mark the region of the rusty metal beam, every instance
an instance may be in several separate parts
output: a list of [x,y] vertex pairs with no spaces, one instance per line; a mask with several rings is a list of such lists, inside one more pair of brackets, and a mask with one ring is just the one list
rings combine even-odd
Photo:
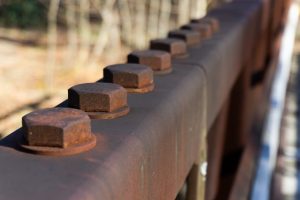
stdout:
[[207,78],[208,106],[208,127],[211,126],[222,106],[229,94],[235,82],[241,71],[243,64],[249,55],[247,51],[251,50],[251,46],[254,42],[254,36],[251,28],[255,26],[253,18],[257,13],[261,4],[253,1],[242,2],[235,2],[224,6],[210,12],[207,16],[217,18],[220,22],[220,30],[208,40],[206,40],[197,46],[188,49],[188,57],[185,59],[175,58],[173,62],[188,65],[196,65],[204,70]]
[[[90,151],[67,157],[46,157],[29,154],[20,151],[19,144],[22,138],[22,129],[17,130],[6,138],[0,141],[0,171],[2,172],[0,184],[0,199],[53,199],[53,195],[58,199],[106,199],[138,200],[145,199],[174,199],[190,173],[190,190],[197,183],[201,183],[198,176],[199,168],[206,158],[204,154],[205,148],[207,128],[212,128],[210,134],[219,127],[213,123],[221,120],[219,128],[224,126],[222,114],[226,113],[225,105],[236,83],[245,73],[245,65],[251,58],[252,49],[258,41],[257,36],[258,32],[253,30],[262,11],[263,4],[260,0],[233,1],[212,11],[207,15],[218,20],[220,25],[219,31],[196,45],[189,46],[186,55],[172,58],[171,70],[154,77],[155,89],[149,93],[128,95],[128,104],[130,111],[127,115],[114,119],[108,120],[92,119],[91,128],[97,139],[97,146]],[[209,144],[221,143],[216,135],[209,135]],[[68,102],[63,102],[59,107],[66,107]],[[193,199],[200,193],[195,190]],[[216,158],[215,163],[220,163],[221,158]],[[210,171],[207,178],[214,178]],[[140,63],[141,58],[133,61]],[[210,157],[215,152],[209,152]],[[219,149],[216,154],[221,154]],[[209,158],[210,164],[213,159]],[[247,69],[247,78],[249,74]]]
[[92,130],[96,136],[98,143],[95,149],[79,155],[68,157],[45,157],[28,154],[16,150],[20,130],[15,132],[0,142],[0,158],[1,162],[0,169],[3,174],[0,184],[0,198],[19,199],[52,199],[54,193],[56,199],[167,199],[174,199],[185,179],[191,167],[198,159],[199,138],[202,127],[201,120],[205,108],[202,104],[205,97],[203,93],[205,85],[203,72],[197,67],[189,66],[188,70],[183,65],[173,65],[174,72],[167,76],[159,76],[155,77],[156,88],[154,92],[141,95],[129,95],[128,104],[132,111],[126,116],[112,120],[92,120]]

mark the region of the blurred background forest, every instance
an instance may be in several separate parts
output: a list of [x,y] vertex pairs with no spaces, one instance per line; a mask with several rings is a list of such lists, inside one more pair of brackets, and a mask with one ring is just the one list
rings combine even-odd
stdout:
[[96,81],[101,78],[103,66],[125,61],[126,56],[130,50],[146,48],[150,39],[165,37],[168,31],[174,29],[187,22],[192,18],[201,18],[207,10],[220,4],[222,0],[211,1],[207,0],[0,0],[0,77],[1,91],[0,96],[1,100],[0,119],[0,137],[6,135],[20,126],[22,116],[34,109],[54,106],[66,98],[67,89],[76,83]]

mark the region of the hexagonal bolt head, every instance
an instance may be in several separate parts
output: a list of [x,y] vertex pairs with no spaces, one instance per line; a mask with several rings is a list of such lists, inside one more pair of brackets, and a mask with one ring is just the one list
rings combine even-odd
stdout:
[[82,111],[74,109],[68,108],[49,108],[51,109],[46,109],[35,111],[24,116],[22,119],[23,128],[25,132],[25,138],[29,146],[54,147],[67,148],[67,147],[87,141],[91,136],[91,130],[90,119],[86,113]]
[[200,42],[200,36],[199,32],[191,30],[173,30],[168,33],[168,37],[171,38],[177,38],[182,40],[186,42],[188,46],[189,45],[194,45]]
[[203,17],[205,18],[195,19],[191,19],[191,23],[198,23],[209,24],[211,26],[213,33],[218,31],[220,27],[220,25],[218,19],[211,17]]
[[191,24],[184,25],[180,28],[184,30],[188,30],[197,31],[199,34],[201,39],[206,39],[212,36],[213,32],[212,28],[209,24],[203,23],[205,24],[199,23],[189,23]]
[[68,90],[68,102],[69,106],[75,108],[80,109],[86,112],[112,112],[124,107],[127,106],[127,91],[122,87],[116,84],[110,83],[88,83],[84,84],[80,84],[72,87]]
[[169,53],[163,51],[155,50],[144,50],[142,51],[135,51],[129,54],[128,57],[128,63],[136,63],[146,65],[152,68],[152,70],[157,71],[161,71],[166,70],[171,68],[171,57]]
[[151,40],[150,43],[150,49],[155,49],[164,51],[169,52],[172,56],[176,56],[186,54],[187,50],[187,46],[185,42],[179,39],[169,38],[165,39],[159,39]]
[[109,82],[121,85],[125,88],[142,88],[150,85],[153,84],[153,72],[151,68],[145,65],[139,64],[117,64],[115,65],[111,65],[104,68],[104,78],[103,78],[105,82]]

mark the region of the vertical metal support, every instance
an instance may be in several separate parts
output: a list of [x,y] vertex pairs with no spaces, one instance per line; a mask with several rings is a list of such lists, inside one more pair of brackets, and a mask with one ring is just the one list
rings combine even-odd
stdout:
[[217,199],[228,199],[237,171],[239,164],[239,160],[244,148],[248,141],[250,130],[250,103],[249,105],[250,98],[249,94],[250,90],[250,80],[251,68],[246,66],[241,73],[238,79],[231,92],[228,113],[228,120],[224,141],[223,154],[222,165],[222,169]]
[[[204,87],[202,91],[203,100],[202,103],[203,112],[201,114],[201,121],[198,122],[201,124],[202,129],[200,133],[199,134],[201,135],[199,143],[200,144],[199,148],[198,159],[192,167],[190,171],[186,180],[186,189],[185,200],[204,200],[205,198],[205,193],[206,183],[208,164],[208,151],[209,153],[208,147],[211,147],[210,146],[207,141],[208,134],[207,127],[207,87]],[[204,85],[207,85],[207,80],[205,78],[206,84]]]
[[247,142],[249,131],[249,125],[250,127],[249,120],[250,122],[249,116],[250,84],[250,77],[251,69],[247,66],[245,66],[231,92],[229,108],[228,125],[225,139],[224,154],[230,154],[240,150],[244,147]]
[[254,45],[251,54],[252,52],[254,59],[253,64],[254,65],[250,67],[253,68],[253,72],[256,73],[260,71],[264,70],[268,47],[269,42],[268,41],[268,36],[270,31],[269,28],[270,12],[271,12],[270,8],[270,4],[269,0],[264,0],[260,3],[262,4],[260,9],[258,21],[257,23],[259,24],[256,30],[256,38],[255,47]]
[[206,193],[205,191],[206,200],[212,200],[216,198],[219,187],[219,181],[221,170],[222,158],[225,133],[227,121],[228,109],[228,103],[229,105],[228,99],[223,106],[218,116],[210,129],[208,133],[208,167],[206,187]]
[[203,186],[205,185],[205,180],[206,178],[204,173],[203,175],[203,171],[207,170],[202,168],[206,166],[198,165],[198,164],[193,166],[187,179],[187,189],[186,200],[204,200],[204,197],[205,191]]
[[[207,138],[208,147],[207,154],[208,158],[206,167],[205,163],[200,164],[196,164],[193,166],[187,179],[187,193],[186,200],[201,200],[205,198],[206,200],[215,199],[218,189],[222,158],[223,150],[224,139],[227,121],[228,100],[223,106],[219,114],[208,133]],[[205,172],[207,167],[207,173]],[[207,187],[203,187],[204,184]]]

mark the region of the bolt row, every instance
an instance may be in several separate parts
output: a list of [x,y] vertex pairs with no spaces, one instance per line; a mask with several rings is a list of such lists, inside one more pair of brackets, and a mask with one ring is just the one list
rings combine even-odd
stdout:
[[105,67],[103,71],[103,78],[95,83],[86,83],[73,86],[68,91],[68,108],[52,108],[44,109],[32,112],[26,115],[22,119],[22,127],[25,140],[21,142],[21,147],[28,152],[45,155],[67,155],[79,153],[93,148],[96,144],[96,138],[91,129],[91,119],[112,119],[126,115],[130,110],[127,100],[127,93],[147,93],[153,91],[155,87],[153,79],[153,75],[162,75],[172,73],[172,57],[181,58],[187,57],[187,47],[201,44],[202,40],[209,39],[213,34],[219,30],[219,24],[218,20],[209,17],[205,17],[200,19],[194,19],[188,24],[183,26],[177,30],[173,30],[168,33],[168,38],[156,39],[150,41],[150,50],[133,51],[128,55],[126,64],[116,64]]

